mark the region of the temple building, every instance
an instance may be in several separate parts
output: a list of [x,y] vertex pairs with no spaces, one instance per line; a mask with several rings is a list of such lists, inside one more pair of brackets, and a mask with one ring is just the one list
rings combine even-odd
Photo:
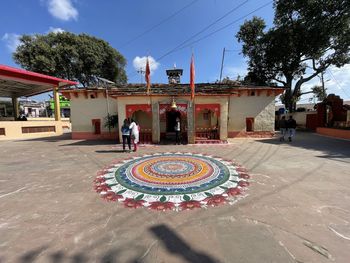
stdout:
[[[235,83],[196,83],[195,88],[195,98],[191,100],[190,84],[180,84],[181,69],[167,70],[169,84],[152,84],[148,94],[144,84],[109,85],[104,87],[74,88],[61,89],[61,93],[71,101],[72,139],[113,139],[117,141],[121,138],[120,127],[125,119],[132,118],[137,121],[141,128],[140,135],[140,143],[161,143],[173,139],[176,117],[180,118],[182,139],[182,143],[205,143],[226,142],[227,138],[240,137],[269,137],[274,134],[275,110],[275,97],[283,93],[284,89],[279,87],[255,86],[246,86]],[[106,124],[108,119],[117,121],[115,127]]]

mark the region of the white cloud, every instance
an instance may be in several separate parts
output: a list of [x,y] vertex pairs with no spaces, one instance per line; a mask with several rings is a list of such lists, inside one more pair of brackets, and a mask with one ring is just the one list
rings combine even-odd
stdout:
[[[133,65],[136,71],[137,70],[141,70],[139,69],[145,70],[147,57],[146,56],[142,57],[136,56],[133,61]],[[160,64],[156,61],[155,60],[153,57],[149,56],[148,56],[150,68],[151,74],[151,76],[153,72],[156,71]]]
[[48,0],[48,10],[50,14],[56,18],[57,18],[64,21],[68,21],[72,19],[77,21],[78,16],[78,12],[76,8],[75,9],[72,3],[72,0]]
[[52,33],[50,32],[55,33],[61,33],[66,31],[61,28],[59,28],[49,27],[49,31],[48,29],[47,33]]
[[20,44],[20,39],[19,41],[20,35],[12,33],[5,33],[2,38],[2,39],[6,44],[7,48],[13,53]]

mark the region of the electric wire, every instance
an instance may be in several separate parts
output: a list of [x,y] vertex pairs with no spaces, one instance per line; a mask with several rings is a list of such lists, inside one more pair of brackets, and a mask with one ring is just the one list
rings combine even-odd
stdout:
[[138,35],[128,41],[121,46],[120,48],[123,48],[127,46],[136,40],[143,36],[152,31],[156,28],[163,24],[183,11],[184,10],[191,6],[197,2],[198,2],[198,0],[194,0],[185,6],[173,13],[173,14],[162,20],[158,23],[154,25],[148,29],[147,29]]
[[248,2],[250,0],[245,0],[245,1],[236,6],[220,17],[213,22],[206,26],[198,32],[193,35],[185,40],[175,47],[161,56],[156,60],[158,61],[182,47],[185,44],[194,38],[207,30],[211,27],[219,22],[226,17],[232,13],[237,10]]
[[[250,0],[247,0],[244,2],[232,9],[221,17],[216,20],[212,23],[201,30],[187,39],[177,46],[156,59],[156,61],[160,61],[161,60],[167,56],[173,53],[184,49],[213,35],[217,33],[238,22],[243,19],[273,3],[273,1],[270,1],[260,6],[252,11],[241,17],[212,32],[188,44],[184,46],[187,42],[194,38],[205,31],[216,23],[220,21],[229,14],[230,14],[234,11],[235,11],[249,1]],[[137,74],[135,73],[131,75],[131,78],[135,76]]]
[[350,96],[343,88],[339,83],[333,74],[331,70],[331,69],[328,68],[327,70],[330,74],[332,78],[333,78],[335,82],[339,89],[340,88],[344,93],[344,94],[350,98]]
[[177,51],[179,51],[186,48],[191,46],[196,43],[205,39],[219,32],[236,23],[243,19],[260,10],[272,3],[274,1],[270,1],[265,4],[259,7],[245,15],[224,26],[202,37],[176,50]]

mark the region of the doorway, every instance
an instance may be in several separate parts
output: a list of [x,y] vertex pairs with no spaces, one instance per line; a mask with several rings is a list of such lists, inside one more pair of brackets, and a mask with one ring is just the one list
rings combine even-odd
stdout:
[[181,122],[181,115],[179,111],[173,110],[171,110],[166,112],[166,119],[167,123],[166,130],[167,133],[171,133],[175,132],[176,120],[178,117],[180,120],[180,124]]

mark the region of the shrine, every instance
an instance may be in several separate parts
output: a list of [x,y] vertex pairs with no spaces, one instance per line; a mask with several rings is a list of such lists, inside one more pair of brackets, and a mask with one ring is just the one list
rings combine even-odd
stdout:
[[[141,143],[165,143],[173,141],[175,134],[174,130],[176,118],[180,118],[181,128],[181,143],[219,143],[226,142],[229,137],[271,137],[274,132],[274,105],[276,96],[283,93],[284,89],[279,87],[255,86],[248,86],[235,83],[196,83],[195,88],[195,98],[191,100],[190,84],[180,84],[181,69],[167,70],[169,84],[152,84],[148,93],[144,84],[110,85],[106,87],[70,88],[62,89],[61,93],[71,101],[72,139],[113,139],[117,141],[121,136],[120,126],[126,118],[133,118],[141,126],[140,137]],[[115,127],[106,127],[106,116],[115,116],[118,121]]]

